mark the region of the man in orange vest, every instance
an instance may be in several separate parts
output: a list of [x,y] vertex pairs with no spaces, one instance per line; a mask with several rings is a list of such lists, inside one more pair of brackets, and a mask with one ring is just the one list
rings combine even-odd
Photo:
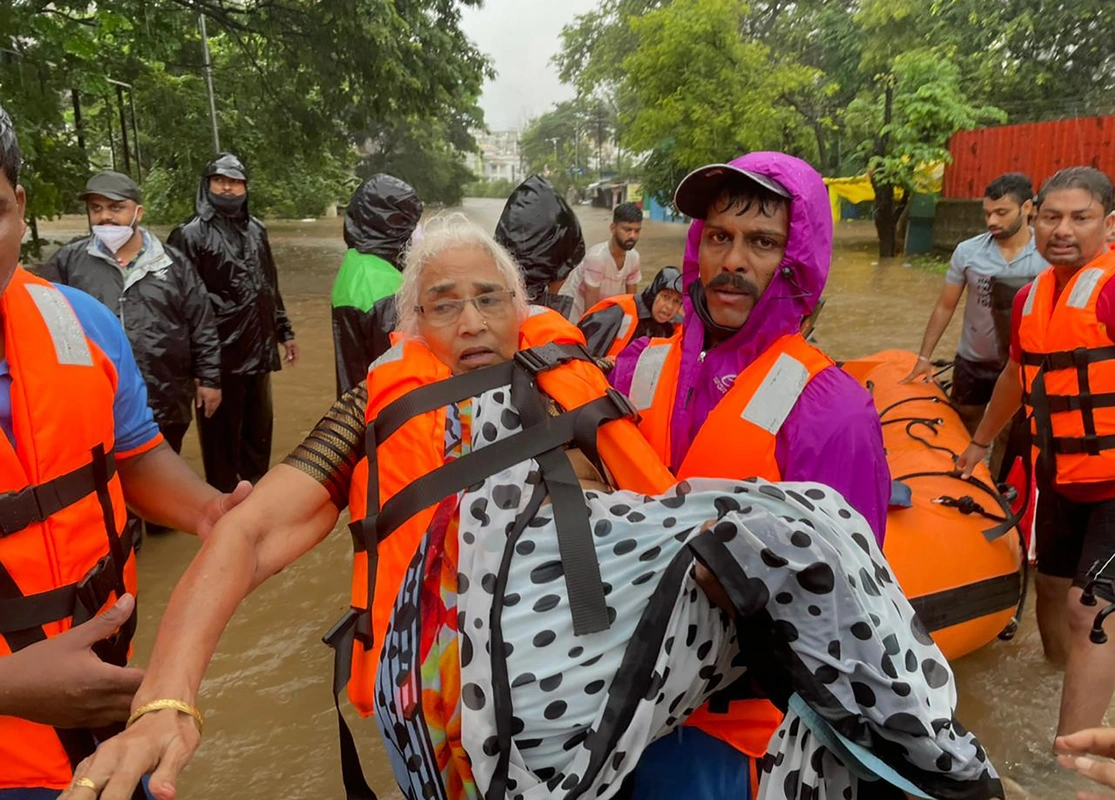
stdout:
[[[850,377],[800,335],[802,322],[815,308],[825,284],[831,259],[832,217],[826,189],[819,174],[803,161],[781,153],[752,153],[728,164],[707,165],[688,175],[677,188],[675,205],[693,219],[683,269],[686,293],[683,326],[669,339],[634,342],[620,355],[610,379],[640,409],[641,429],[680,479],[697,476],[821,482],[836,489],[868,520],[881,544],[890,489],[880,424],[870,396]],[[762,756],[781,715],[766,701],[738,700],[698,710],[684,730],[658,741],[644,756],[636,773],[635,797],[745,797],[756,773],[750,760]]]
[[1110,332],[1115,326],[1115,255],[1105,244],[1115,227],[1115,190],[1108,175],[1089,167],[1070,167],[1049,178],[1039,192],[1034,230],[1038,249],[1051,266],[1018,293],[1014,300],[1010,359],[998,379],[987,410],[959,464],[966,476],[986,454],[988,446],[1023,402],[1032,419],[1040,491],[1035,520],[1037,559],[1037,617],[1046,658],[1065,668],[1058,733],[1067,734],[1100,724],[1115,689],[1115,642],[1097,645],[1089,637],[1097,609],[1080,603],[1083,591],[1096,577],[1095,592],[1114,601],[1112,558],[1115,554],[1115,339]]
[[[10,117],[0,110],[0,561],[0,800],[49,800],[70,784],[74,767],[91,752],[108,727],[126,720],[143,672],[125,667],[134,627],[135,558],[126,523],[125,501],[143,517],[182,530],[206,534],[223,511],[235,503],[201,481],[162,439],[146,401],[146,390],[121,325],[107,309],[87,294],[34,277],[18,266],[26,196],[18,181],[21,156]],[[243,498],[250,486],[238,487],[236,499]]]

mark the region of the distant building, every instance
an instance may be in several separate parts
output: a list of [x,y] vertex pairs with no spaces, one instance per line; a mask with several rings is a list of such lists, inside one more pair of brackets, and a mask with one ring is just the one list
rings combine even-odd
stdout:
[[466,166],[481,179],[487,181],[506,180],[516,183],[523,178],[518,142],[519,134],[516,130],[490,132],[472,131],[478,145],[479,153],[467,153],[465,159]]

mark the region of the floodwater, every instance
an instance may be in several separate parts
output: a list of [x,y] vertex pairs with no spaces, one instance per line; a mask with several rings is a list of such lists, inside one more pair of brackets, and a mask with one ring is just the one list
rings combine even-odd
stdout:
[[[264,585],[242,605],[225,634],[201,690],[199,703],[207,717],[206,737],[180,783],[179,798],[278,797],[294,800],[342,797],[335,716],[331,694],[332,656],[320,637],[347,608],[351,541],[344,529],[346,514],[333,535],[314,551]],[[980,736],[998,769],[1035,797],[1069,797],[1076,782],[1059,772],[1048,752],[1059,703],[1060,676],[1043,662],[1032,608],[1013,642],[996,642],[954,664],[961,692],[959,719]],[[329,298],[332,280],[344,252],[340,219],[275,223],[269,225],[285,303],[302,349],[301,363],[275,376],[274,397],[276,421],[273,460],[277,462],[303,438],[332,401],[334,388]],[[851,358],[890,348],[917,349],[943,277],[896,260],[879,263],[870,223],[843,223],[838,228],[835,256],[816,340],[836,358]],[[139,560],[141,622],[136,644],[136,664],[146,663],[158,620],[175,583],[198,548],[196,540],[182,533],[147,540]],[[680,264],[685,234],[684,226],[646,222],[639,246],[646,280],[663,264]],[[399,796],[372,721],[360,722],[348,707],[369,780],[382,799]],[[588,244],[605,240],[610,219],[605,210],[579,208]],[[491,231],[503,204],[495,200],[467,200],[463,211]],[[83,233],[81,220],[70,219],[44,225],[44,234],[62,239]],[[950,357],[958,330],[954,323],[939,346],[938,356]],[[188,435],[184,455],[200,471],[196,436]]]

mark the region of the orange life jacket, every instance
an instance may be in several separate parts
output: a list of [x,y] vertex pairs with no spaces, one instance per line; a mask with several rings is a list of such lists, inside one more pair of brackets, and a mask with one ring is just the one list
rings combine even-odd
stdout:
[[1115,338],[1097,318],[1097,302],[1105,285],[1115,276],[1115,251],[1107,251],[1072,275],[1055,302],[1056,286],[1055,268],[1049,268],[1036,278],[1024,304],[1019,330],[1025,403],[1033,416],[1034,441],[1039,453],[1039,475],[1063,485],[1115,481]]
[[[354,533],[355,551],[351,603],[356,616],[350,619],[361,640],[353,646],[349,698],[362,715],[372,714],[374,682],[380,649],[403,577],[434,514],[436,500],[378,542],[378,549],[373,555],[375,576],[370,625],[367,620],[369,559],[367,549]],[[411,417],[386,439],[375,444],[380,510],[399,492],[444,464],[446,409],[442,407]],[[383,408],[412,391],[451,378],[450,370],[421,341],[407,340],[398,343],[371,366],[367,380],[368,400],[366,419],[370,430]],[[630,420],[618,419],[600,426],[597,442],[598,454],[618,487],[648,494],[660,494],[676,482]],[[611,394],[621,400],[594,365],[576,359],[537,374],[540,389],[567,411]],[[584,346],[584,338],[578,329],[558,313],[537,307],[520,328],[519,346],[522,351],[551,344]],[[365,458],[357,465],[350,487],[350,513],[355,523],[366,518],[368,511],[369,460]]]
[[[711,412],[690,447],[677,474],[678,480],[696,477],[739,479],[758,477],[775,482],[782,478],[775,456],[776,435],[810,379],[835,363],[797,333],[782,337],[738,375],[732,387]],[[681,327],[668,339],[652,339],[636,364],[630,396],[641,417],[639,427],[660,457],[668,462],[671,452],[670,429],[681,362]],[[783,715],[769,702],[758,700],[735,700],[724,713],[710,711],[708,705],[697,710],[686,722],[728,743],[745,754],[757,758],[765,754],[770,740]]]
[[622,310],[624,315],[616,336],[604,355],[605,358],[613,359],[628,346],[634,337],[639,321],[637,306],[634,294],[623,294],[612,296],[599,301],[582,316],[581,321],[583,322],[593,314],[618,305]]
[[[137,584],[132,542],[122,541],[117,532],[125,530],[126,510],[112,452],[115,440],[113,406],[118,378],[114,364],[85,333],[71,305],[56,287],[18,268],[0,300],[11,383],[12,424],[16,445],[0,434],[0,605],[0,657],[58,634],[104,610],[126,590],[134,594]],[[93,737],[89,731],[61,730],[11,717],[0,717],[0,789],[23,787],[66,788],[77,761],[92,753]],[[97,653],[107,660],[123,665],[135,616],[116,639]]]

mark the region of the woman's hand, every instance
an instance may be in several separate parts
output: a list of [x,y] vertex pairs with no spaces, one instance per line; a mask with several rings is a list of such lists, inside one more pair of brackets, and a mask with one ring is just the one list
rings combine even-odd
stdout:
[[125,731],[103,742],[94,754],[81,763],[75,771],[73,783],[58,800],[130,800],[143,775],[152,774],[148,789],[157,800],[175,800],[177,776],[196,750],[200,742],[200,734],[192,717],[172,709],[166,709],[146,714]]

